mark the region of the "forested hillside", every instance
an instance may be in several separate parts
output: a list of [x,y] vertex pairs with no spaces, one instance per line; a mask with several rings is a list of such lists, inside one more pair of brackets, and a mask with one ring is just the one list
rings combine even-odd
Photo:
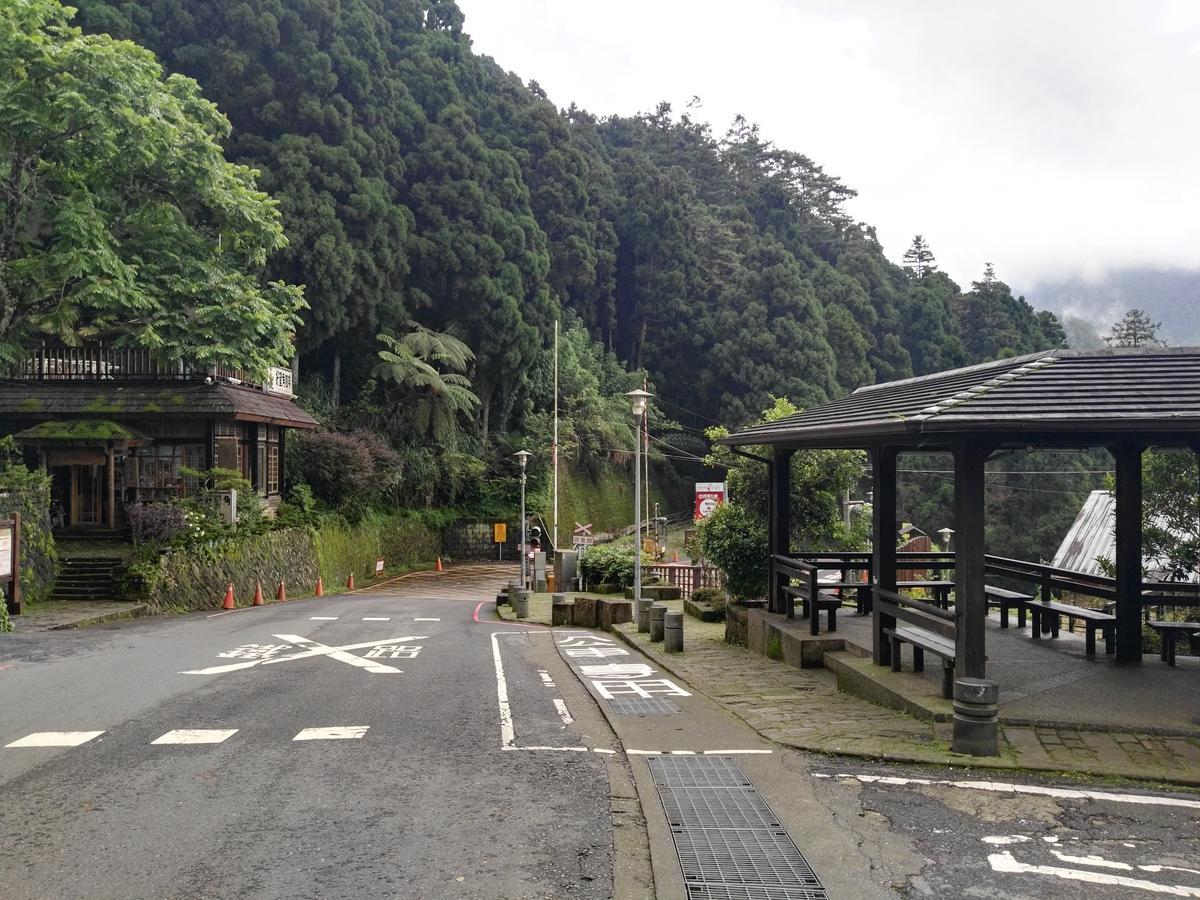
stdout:
[[[843,206],[855,191],[801,152],[777,146],[743,119],[719,129],[663,104],[641,115],[600,117],[573,106],[561,110],[538,86],[473,53],[460,9],[446,0],[78,0],[83,27],[130,38],[154,50],[168,69],[192,76],[232,122],[228,156],[262,171],[261,186],[279,200],[290,247],[275,258],[273,277],[304,285],[309,307],[298,340],[304,381],[329,409],[327,420],[346,428],[345,407],[381,424],[393,446],[440,480],[442,494],[494,470],[509,433],[544,434],[549,397],[547,353],[554,321],[563,315],[576,370],[564,388],[567,437],[579,460],[588,464],[633,440],[610,396],[639,383],[644,369],[666,415],[693,426],[715,419],[734,426],[750,421],[778,395],[807,406],[870,383],[1060,345],[1066,340],[1058,320],[1014,296],[988,264],[966,292],[936,268],[935,249],[916,239],[903,268],[888,261],[870,226],[851,219]],[[399,401],[380,393],[377,333],[405,336],[415,325],[459,338],[473,355],[459,371],[479,403],[464,402],[465,433],[430,448],[431,429],[388,424],[379,407]]]

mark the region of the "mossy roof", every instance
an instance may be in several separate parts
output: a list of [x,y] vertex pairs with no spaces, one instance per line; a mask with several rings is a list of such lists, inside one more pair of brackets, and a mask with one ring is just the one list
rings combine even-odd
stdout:
[[145,436],[115,422],[104,420],[81,419],[79,420],[49,420],[15,434],[14,438],[19,441],[29,442],[50,441],[87,441],[124,442],[144,440]]

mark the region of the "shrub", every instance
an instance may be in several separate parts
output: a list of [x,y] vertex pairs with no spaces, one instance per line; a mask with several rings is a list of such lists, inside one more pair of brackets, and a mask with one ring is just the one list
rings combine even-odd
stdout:
[[315,528],[319,521],[319,516],[316,510],[316,502],[312,490],[308,484],[300,483],[291,487],[288,493],[287,500],[280,504],[275,517],[275,524],[277,528],[288,528],[292,527],[307,528]]
[[187,526],[183,508],[179,504],[170,502],[129,503],[124,508],[130,525],[132,539],[135,545],[162,543],[169,542],[184,531]]
[[716,588],[708,587],[710,588],[701,588],[692,592],[690,599],[696,603],[709,605],[715,609],[722,610],[726,609],[727,597],[723,590]]
[[[591,547],[585,553],[580,564],[581,571],[588,584],[612,584],[622,587],[632,586],[634,570],[634,549],[632,543],[610,543]],[[643,552],[642,561],[643,567],[653,561]]]
[[704,557],[721,569],[725,576],[727,590],[737,601],[755,600],[765,595],[767,584],[767,536],[764,526],[735,503],[726,503],[720,505],[699,524],[698,541]]
[[22,593],[25,601],[32,603],[49,596],[54,583],[57,565],[57,552],[50,521],[50,475],[40,470],[31,470],[19,461],[19,451],[11,437],[0,438],[0,519],[9,519],[14,511],[21,514],[21,564]]
[[13,631],[13,626],[8,613],[6,601],[0,596],[0,633],[5,633]]
[[361,508],[383,500],[399,480],[401,473],[401,458],[377,435],[364,431],[347,434],[329,431],[289,434],[288,458],[290,470],[297,480],[309,485],[315,497],[332,507],[357,513]]

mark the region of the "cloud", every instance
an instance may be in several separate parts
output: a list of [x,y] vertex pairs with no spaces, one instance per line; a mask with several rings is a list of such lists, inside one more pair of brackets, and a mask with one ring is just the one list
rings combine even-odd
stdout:
[[898,260],[915,232],[926,234],[944,269],[963,284],[978,276],[987,260],[1014,286],[1043,277],[1093,276],[1116,266],[1153,265],[1200,268],[1200,198],[1200,118],[1194,114],[1193,86],[1200,82],[1200,5],[1190,2],[1107,4],[1019,0],[998,4],[935,2],[748,0],[736,5],[714,0],[557,0],[459,0],[477,49],[525,78],[537,80],[561,107],[573,101],[599,115],[647,110],[664,98],[681,110],[694,94],[703,98],[702,114],[719,134],[737,112],[761,124],[764,137],[808,155],[859,191],[851,212],[877,227],[889,256]]

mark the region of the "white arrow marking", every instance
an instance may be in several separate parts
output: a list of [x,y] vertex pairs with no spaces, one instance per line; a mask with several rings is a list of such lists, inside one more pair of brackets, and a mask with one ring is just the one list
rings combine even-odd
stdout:
[[286,662],[310,657],[326,655],[344,662],[353,659],[352,665],[361,665],[366,668],[376,667],[376,671],[400,672],[400,670],[354,656],[344,651],[368,648],[399,642],[425,639],[429,636],[405,636],[389,639],[332,647],[317,643],[303,637],[277,634],[274,637],[296,644],[309,646],[313,648],[289,656],[209,667],[204,669],[184,671],[179,674],[208,675],[240,670],[264,664]]

